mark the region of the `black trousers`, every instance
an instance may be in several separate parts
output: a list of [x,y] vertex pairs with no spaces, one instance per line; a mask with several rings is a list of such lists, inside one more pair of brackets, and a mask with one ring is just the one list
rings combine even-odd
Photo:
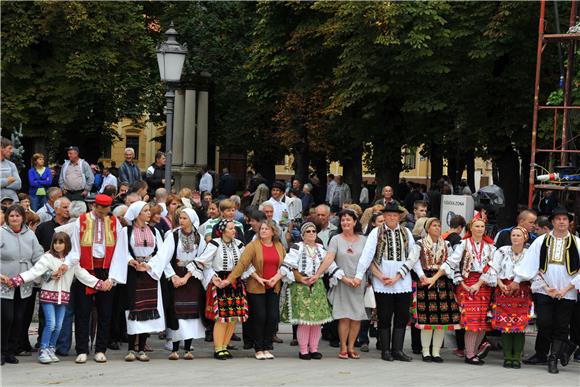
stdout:
[[28,305],[31,301],[31,297],[22,299],[20,296],[20,289],[16,287],[14,294],[14,299],[8,299],[2,298],[0,303],[1,309],[1,338],[0,349],[3,356],[14,356],[18,352],[22,335],[22,331],[24,328],[23,323]]
[[127,340],[126,323],[124,305],[124,299],[121,297],[126,294],[125,287],[127,286],[123,284],[119,284],[110,290],[113,295],[113,299],[112,314],[110,326],[109,342],[122,342]]
[[[35,307],[37,303],[37,295],[40,291],[40,288],[34,287],[32,295],[27,303],[27,305],[22,324],[23,324],[23,328],[21,331],[21,337],[19,345],[18,351],[28,351],[32,350],[32,346],[29,339],[28,331],[33,318],[34,314]],[[38,307],[38,312],[39,323],[38,330],[38,336],[37,343],[39,344],[41,340],[41,337],[44,326],[44,316],[42,307]]]
[[279,295],[275,293],[273,289],[267,289],[265,294],[254,294],[248,293],[249,312],[251,316],[252,334],[254,341],[254,347],[256,352],[263,351],[272,347],[272,338],[279,319]]
[[[96,305],[98,317],[95,347],[95,352],[106,352],[110,328],[111,319],[113,311],[113,304],[114,292],[100,292],[90,295],[86,295],[86,287],[78,281],[74,281],[72,289],[75,293],[75,348],[77,354],[85,353],[89,354],[90,318],[92,309],[94,303]],[[108,270],[104,269],[95,269],[95,277],[105,280],[108,276]]]
[[[537,332],[535,344],[535,353],[542,357],[547,357],[550,351],[551,340],[549,336],[547,335],[548,331],[547,331],[541,327],[537,318],[536,320]],[[533,294],[532,298],[533,298],[535,312],[537,317],[538,313],[537,309],[539,304],[538,298],[542,294]]]
[[574,309],[570,323],[570,338],[573,343],[580,346],[580,295],[579,293],[577,302],[575,304]]
[[378,329],[391,329],[391,325],[395,329],[405,329],[409,321],[410,313],[410,309],[412,298],[412,293],[396,293],[398,294],[381,293],[375,292],[375,297],[377,309],[378,325]]
[[[567,341],[568,339],[570,322],[573,314],[576,301],[564,299],[557,299],[541,294],[536,294],[535,298],[536,302],[535,308],[537,316],[537,324],[539,329],[545,337],[541,340],[548,340],[548,347],[554,340]],[[540,354],[547,354],[547,352],[540,352]],[[536,341],[536,352],[538,349]],[[540,348],[543,350],[546,348]]]

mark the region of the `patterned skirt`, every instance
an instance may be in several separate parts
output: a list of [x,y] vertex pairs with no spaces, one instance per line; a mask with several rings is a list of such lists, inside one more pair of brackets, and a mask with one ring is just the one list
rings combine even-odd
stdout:
[[[239,278],[235,283],[222,289],[219,288],[210,283],[207,289],[206,298],[206,304],[205,315],[208,320],[225,323],[237,321],[245,322],[248,317],[248,307],[245,286]],[[229,274],[229,272],[218,272],[219,279],[225,279]]]
[[[484,284],[482,284],[477,294],[472,295],[464,289],[462,285],[457,285],[456,296],[461,312],[461,326],[467,331],[472,331],[476,332],[483,331],[491,331],[491,325],[488,318],[488,313],[490,308],[492,292],[491,288]],[[474,285],[479,279],[482,273],[471,272],[466,280],[464,280],[465,285],[470,286]]]
[[[532,303],[531,296],[530,284],[526,282],[520,284],[519,291],[513,295],[506,295],[497,287],[495,291],[495,300],[492,305],[493,316],[491,322],[493,328],[505,333],[514,333],[525,332],[527,326],[529,321]],[[513,280],[503,280],[505,285],[511,284]]]
[[286,298],[282,308],[281,317],[282,321],[296,325],[319,325],[333,320],[323,281],[319,280],[310,287],[306,285],[295,282],[288,286],[286,292]]
[[[434,286],[429,289],[425,286],[417,285],[413,295],[413,318],[416,328],[424,330],[455,330],[461,328],[459,307],[456,301],[453,282],[448,278],[443,276],[437,280]],[[424,272],[429,278],[437,272],[432,270],[428,270]]]

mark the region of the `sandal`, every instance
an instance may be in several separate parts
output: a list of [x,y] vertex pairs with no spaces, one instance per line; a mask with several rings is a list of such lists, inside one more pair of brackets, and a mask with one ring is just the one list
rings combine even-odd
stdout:
[[350,352],[348,352],[348,354],[349,358],[354,359],[360,359],[360,354],[358,352],[354,351]]
[[349,353],[347,352],[339,352],[338,357],[341,359],[349,359]]
[[480,366],[486,363],[482,360],[476,355],[477,356],[475,356],[471,358],[465,358],[465,363],[473,365],[477,365]]

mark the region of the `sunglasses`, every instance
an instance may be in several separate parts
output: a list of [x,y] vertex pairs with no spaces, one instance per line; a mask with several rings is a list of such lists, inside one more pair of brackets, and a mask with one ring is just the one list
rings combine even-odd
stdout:
[[304,232],[305,234],[312,233],[316,233],[316,230],[312,229],[309,229]]

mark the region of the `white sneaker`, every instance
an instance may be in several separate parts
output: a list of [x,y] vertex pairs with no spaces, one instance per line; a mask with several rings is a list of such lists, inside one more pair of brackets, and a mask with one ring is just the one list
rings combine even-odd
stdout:
[[105,354],[102,352],[97,352],[94,356],[94,360],[99,363],[103,363],[107,362],[107,358]]
[[273,354],[272,354],[268,351],[264,351],[264,355],[265,359],[269,359],[267,360],[273,359],[275,358]]
[[87,354],[83,353],[82,353],[78,355],[75,360],[75,363],[79,364],[83,364],[86,363],[87,359]]
[[55,352],[55,348],[54,347],[50,347],[49,349],[48,347],[49,353],[49,354],[53,362],[58,362],[61,360],[56,356]]
[[256,352],[255,357],[258,360],[265,360],[266,358],[264,354],[264,352]]
[[43,348],[39,350],[38,361],[42,364],[49,364],[53,362],[53,361],[50,355],[50,350],[47,348]]

